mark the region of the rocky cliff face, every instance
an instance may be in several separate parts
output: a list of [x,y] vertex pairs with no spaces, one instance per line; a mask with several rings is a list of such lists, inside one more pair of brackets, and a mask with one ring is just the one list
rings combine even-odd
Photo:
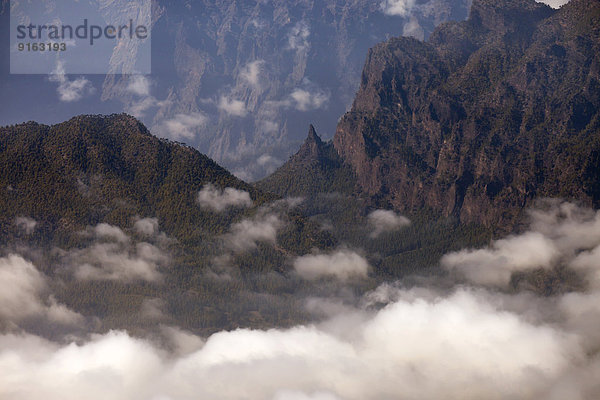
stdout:
[[339,122],[333,142],[336,150],[356,173],[361,192],[380,204],[404,211],[430,207],[446,215],[456,214],[463,222],[510,225],[522,209],[536,198],[548,196],[573,198],[600,207],[600,3],[593,0],[573,0],[558,11],[531,0],[474,0],[468,21],[442,24],[425,43],[409,38],[392,39],[370,49],[363,72],[360,87],[351,110]]

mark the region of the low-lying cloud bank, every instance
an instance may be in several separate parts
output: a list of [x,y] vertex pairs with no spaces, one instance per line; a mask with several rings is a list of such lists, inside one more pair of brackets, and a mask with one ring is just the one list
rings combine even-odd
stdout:
[[[5,335],[0,338],[0,397],[28,399],[152,399],[185,399],[208,398],[231,399],[254,398],[258,399],[307,398],[366,399],[398,398],[409,399],[521,399],[552,398],[553,393],[568,393],[568,398],[585,398],[585,392],[594,388],[596,381],[577,371],[582,370],[591,378],[599,365],[596,359],[588,361],[576,334],[549,325],[532,323],[519,314],[503,310],[476,292],[461,288],[446,298],[425,299],[409,291],[400,291],[398,300],[360,320],[348,315],[318,326],[300,326],[285,330],[239,330],[214,334],[198,350],[174,357],[150,342],[118,332],[95,336],[84,344],[60,346],[29,335]],[[569,384],[575,378],[578,385]]]
[[[174,327],[161,329],[162,335],[177,350],[167,350],[149,339],[140,339],[118,331],[92,336],[75,344],[57,344],[24,332],[0,335],[0,398],[39,399],[213,399],[336,400],[373,399],[510,399],[514,400],[561,399],[593,400],[600,398],[600,333],[600,213],[565,203],[547,204],[544,211],[533,211],[530,231],[492,243],[488,248],[454,253],[444,258],[444,265],[461,276],[462,284],[438,289],[434,283],[408,289],[398,284],[385,284],[361,297],[356,306],[344,306],[323,322],[284,329],[222,331],[203,339]],[[587,285],[578,291],[543,297],[532,293],[507,290],[506,277],[512,273],[540,269],[566,268],[579,275]],[[298,260],[321,267],[334,265],[342,258],[362,264],[357,253],[341,250],[328,255],[312,255]],[[101,229],[104,234],[111,234],[111,229]]]

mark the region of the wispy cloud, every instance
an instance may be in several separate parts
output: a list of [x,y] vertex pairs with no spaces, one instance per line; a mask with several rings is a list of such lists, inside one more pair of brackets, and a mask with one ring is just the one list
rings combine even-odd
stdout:
[[410,17],[410,21],[406,23],[403,28],[403,36],[413,37],[419,40],[424,40],[425,32],[423,28],[420,24],[418,19],[414,15]]
[[253,249],[257,247],[257,243],[261,242],[273,244],[276,243],[277,233],[278,229],[283,226],[283,221],[277,215],[268,213],[263,215],[258,215],[250,219],[245,219],[232,225],[229,232],[224,237],[226,245],[229,249],[235,252],[241,252]]
[[134,224],[134,229],[140,234],[147,236],[151,236],[156,235],[159,231],[159,224],[157,218],[144,218],[142,219],[138,219]]
[[276,100],[266,101],[261,111],[263,119],[271,123],[268,125],[264,125],[266,129],[271,128],[275,130],[280,127],[268,119],[277,116],[277,110],[282,108],[287,109],[293,108],[299,111],[310,111],[328,106],[330,98],[330,94],[313,83],[306,79],[302,87],[296,88],[288,95],[281,100]]
[[464,250],[444,256],[442,263],[446,268],[459,270],[467,276],[473,282],[484,285],[495,285],[504,286],[508,285],[513,272],[531,270],[538,268],[549,269],[558,253],[551,240],[536,232],[529,232],[522,235],[495,241],[490,248],[474,250]]
[[284,163],[279,159],[268,154],[263,154],[256,160],[256,164],[261,167],[269,174],[273,172],[280,166]]
[[373,229],[369,237],[375,238],[385,232],[389,232],[410,225],[410,221],[409,219],[390,210],[373,210],[368,216],[369,223]]
[[[407,289],[406,282],[386,283],[355,299],[349,286],[340,284],[342,295],[324,299],[308,298],[306,307],[320,308],[325,317],[317,322],[285,328],[227,330],[202,338],[177,327],[161,327],[154,332],[160,339],[143,339],[117,330],[73,340],[69,338],[55,343],[27,333],[0,333],[0,397],[29,400],[82,398],[91,399],[219,399],[322,400],[435,399],[594,400],[599,398],[600,354],[600,212],[557,201],[531,213],[530,230],[495,242],[479,250],[466,250],[465,268],[456,259],[450,268],[465,275],[458,286],[448,287],[450,277],[444,275],[442,287],[435,278],[420,280],[418,285]],[[0,318],[17,321],[24,316],[11,314],[25,309],[30,314],[46,313],[51,304],[44,293],[44,277],[19,256],[0,258]],[[581,278],[582,286],[549,297],[505,286],[506,277],[483,279],[472,272],[470,255],[477,254],[484,273],[490,273],[490,261],[502,270],[528,272],[534,264],[567,270]],[[251,247],[258,240],[273,241],[280,222],[267,210],[232,227],[230,239],[240,232]],[[362,272],[366,261],[351,249],[324,254],[321,261],[317,253],[299,258],[318,271],[339,271],[354,262]],[[163,302],[152,297],[143,302],[141,310],[149,317],[160,321],[166,308]],[[99,230],[103,240],[118,241],[119,233],[106,227]],[[549,253],[532,263],[528,254]],[[314,282],[311,290],[325,283],[331,289],[331,282]],[[234,257],[226,256],[219,261],[227,265]],[[488,252],[484,258],[477,251]]]
[[518,271],[530,271],[538,269],[551,269],[560,264],[576,263],[575,254],[583,257],[596,246],[600,244],[600,213],[593,213],[585,212],[570,203],[552,204],[548,211],[535,210],[530,213],[532,220],[531,230],[521,234],[494,241],[488,248],[465,250],[448,254],[440,261],[446,269],[457,271],[465,275],[471,281],[478,284],[505,287],[509,284],[512,274]]
[[279,130],[279,123],[273,121],[267,120],[263,120],[259,121],[259,126],[261,130],[265,133],[271,134],[272,133],[277,133]]
[[575,338],[546,326],[539,326],[514,313],[501,310],[485,298],[467,290],[460,290],[445,298],[423,298],[408,291],[400,291],[398,300],[359,319],[345,313],[320,325],[298,326],[288,329],[257,330],[241,329],[213,334],[205,341],[176,331],[163,334],[177,336],[172,340],[190,344],[176,356],[168,355],[159,347],[146,340],[135,338],[124,332],[112,332],[95,336],[79,345],[55,345],[26,335],[0,337],[0,390],[10,390],[11,397],[27,400],[86,397],[91,400],[109,398],[145,399],[150,398],[182,398],[329,400],[333,399],[372,400],[385,398],[428,399],[525,399],[546,398],[557,389],[568,398],[594,398],[590,396],[572,397],[597,383],[591,376],[579,375],[580,385],[560,384],[567,369],[583,356]]
[[217,108],[222,111],[229,115],[237,117],[245,117],[248,112],[246,109],[245,103],[242,100],[232,99],[226,96],[221,96],[219,101],[217,105]]
[[330,96],[325,92],[319,89],[314,90],[312,91],[300,88],[296,88],[290,95],[290,96],[294,103],[295,108],[300,111],[309,111],[321,108],[327,104],[329,100]]
[[388,15],[397,16],[407,16],[415,5],[415,0],[384,0],[381,4],[381,8],[384,13]]
[[207,184],[199,191],[197,199],[200,207],[218,212],[222,212],[231,207],[241,207],[243,208],[252,206],[253,203],[248,192],[229,187],[224,189],[220,189],[211,184]]
[[27,217],[16,217],[15,220],[15,225],[21,229],[21,230],[27,234],[30,234],[34,232],[37,226],[37,221],[31,218]]
[[260,82],[261,76],[260,78],[261,71],[265,62],[264,60],[256,60],[249,63],[241,70],[240,74],[240,78],[244,81],[250,85],[254,87],[260,87],[261,81]]
[[127,87],[127,91],[136,95],[144,97],[146,96],[150,96],[151,88],[151,82],[146,76],[142,75],[132,75],[128,83]]
[[134,96],[134,100],[127,106],[127,112],[138,118],[143,118],[149,110],[153,108],[166,106],[170,104],[170,100],[163,100],[161,101],[151,94],[152,82],[149,78],[143,75],[130,75],[128,83],[126,88],[126,92],[131,94]]
[[302,52],[308,50],[310,47],[310,43],[308,39],[310,35],[310,28],[308,24],[304,21],[300,21],[293,26],[290,30],[288,34],[288,48],[297,52]]
[[209,119],[204,113],[195,112],[186,114],[180,113],[177,114],[172,117],[161,122],[157,128],[158,133],[163,136],[177,140],[180,139],[193,139],[196,137],[198,129],[202,128],[208,123]]
[[80,100],[86,96],[94,93],[95,89],[89,80],[82,76],[77,78],[74,80],[69,80],[65,73],[65,70],[62,61],[58,61],[55,69],[52,74],[48,76],[49,81],[58,83],[57,93],[61,102],[72,102]]
[[[88,229],[88,234],[92,234],[93,244],[83,248],[68,251],[64,257],[66,264],[70,266],[78,280],[106,280],[126,282],[144,281],[155,282],[162,280],[162,276],[158,269],[169,262],[169,257],[161,248],[154,244],[145,241],[135,242],[118,227],[103,223]],[[149,236],[152,220],[138,220],[134,225],[134,229]],[[157,229],[152,225],[152,234],[160,243],[165,235],[159,235]]]
[[367,276],[370,267],[366,259],[353,251],[342,249],[329,254],[306,255],[298,258],[294,261],[294,269],[301,277],[308,280],[312,280],[328,276],[337,278],[343,281],[353,278],[363,278]]

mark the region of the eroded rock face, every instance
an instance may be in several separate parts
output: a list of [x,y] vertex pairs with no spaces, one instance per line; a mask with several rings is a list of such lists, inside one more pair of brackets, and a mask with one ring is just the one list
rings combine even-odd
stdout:
[[370,49],[363,71],[361,85],[351,110],[340,120],[333,142],[338,153],[355,171],[362,192],[377,201],[403,211],[430,207],[446,215],[455,214],[463,221],[510,226],[523,208],[536,198],[548,196],[573,198],[600,207],[600,3],[592,0],[573,0],[558,11],[531,0],[474,0],[468,21],[442,24],[426,43],[410,38],[391,39]]
[[[141,117],[154,133],[193,145],[242,177],[252,180],[264,177],[269,170],[283,163],[303,141],[307,123],[312,122],[330,138],[340,116],[348,110],[356,93],[366,51],[375,44],[391,37],[407,34],[423,38],[428,36],[438,24],[450,20],[465,20],[471,0],[418,0],[404,13],[386,14],[383,0],[283,0],[261,1],[202,0],[196,1],[158,0],[155,8],[156,22],[153,28],[153,43],[161,54],[153,59],[152,89],[156,106]],[[176,137],[177,132],[164,132],[163,123],[178,115],[200,113],[207,117],[206,124],[195,126],[191,135]],[[103,98],[135,103],[138,99],[126,93],[127,83],[108,76],[103,89]],[[257,161],[262,156],[272,156],[273,163],[260,165]]]

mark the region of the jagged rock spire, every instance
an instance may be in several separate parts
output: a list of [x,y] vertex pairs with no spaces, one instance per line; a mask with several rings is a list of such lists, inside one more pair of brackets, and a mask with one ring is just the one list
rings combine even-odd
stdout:
[[298,152],[297,155],[303,158],[318,158],[320,154],[322,148],[324,144],[318,135],[312,123],[309,127],[308,135],[304,143]]
[[320,144],[323,142],[322,141],[319,136],[318,136],[314,127],[312,124],[310,124],[309,129],[308,136],[305,142],[306,143],[313,143]]

